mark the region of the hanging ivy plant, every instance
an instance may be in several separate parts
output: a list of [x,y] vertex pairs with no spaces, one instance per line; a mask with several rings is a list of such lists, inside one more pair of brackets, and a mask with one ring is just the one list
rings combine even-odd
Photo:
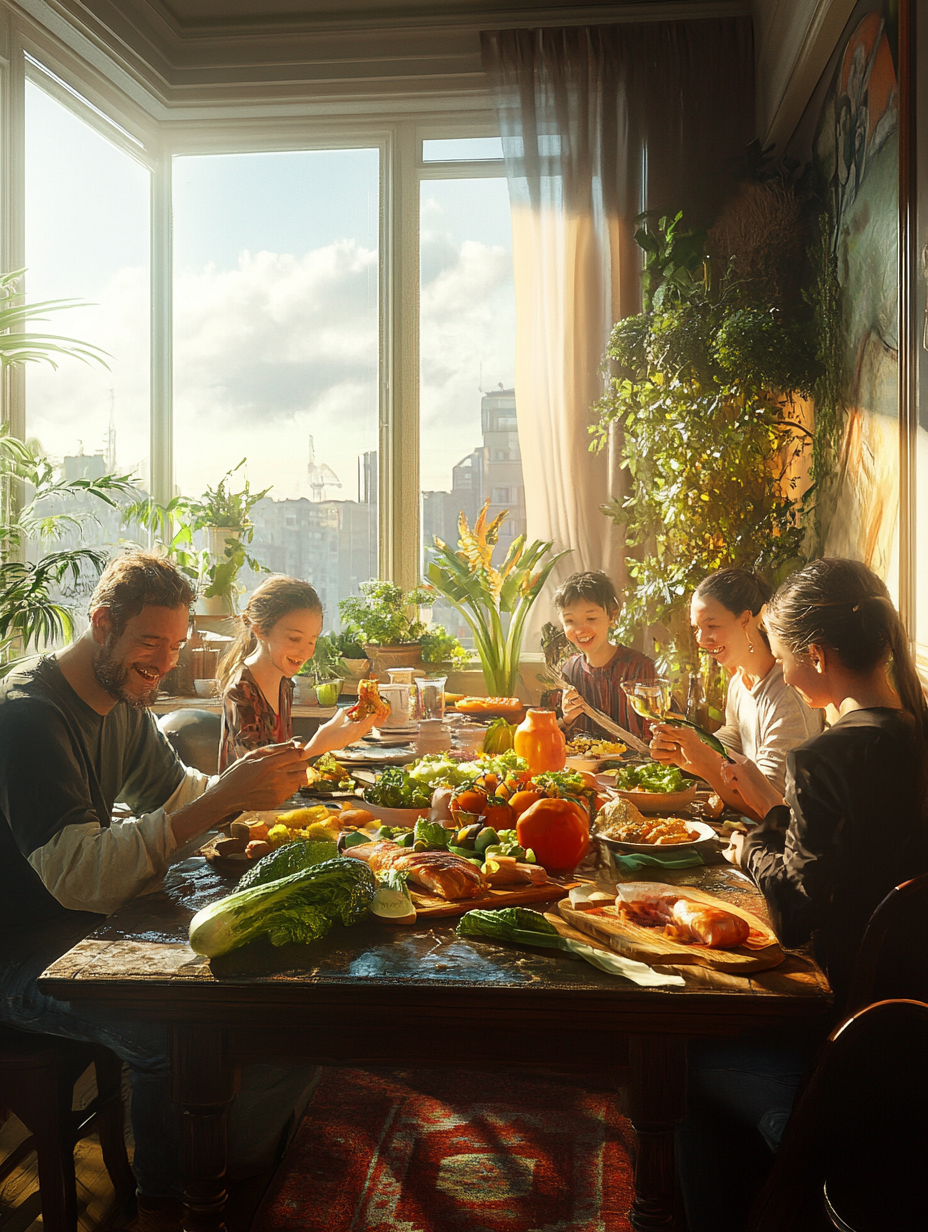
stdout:
[[775,580],[803,560],[803,497],[788,477],[794,460],[812,444],[790,395],[811,392],[821,373],[806,321],[787,319],[781,306],[753,303],[743,280],[713,274],[702,233],[684,231],[680,215],[654,223],[644,215],[636,238],[645,252],[645,312],[617,323],[604,356],[605,392],[595,406],[594,449],[602,449],[613,424],[621,429],[622,464],[628,476],[627,490],[604,510],[624,532],[631,582],[620,617],[620,635],[627,638],[642,627],[663,623],[676,645],[677,666],[693,671],[696,656],[685,613],[695,586],[713,569],[735,564],[757,569]]

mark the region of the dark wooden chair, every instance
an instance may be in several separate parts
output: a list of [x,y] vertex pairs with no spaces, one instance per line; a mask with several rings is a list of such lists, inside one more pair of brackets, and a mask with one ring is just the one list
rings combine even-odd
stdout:
[[928,1002],[928,929],[925,922],[928,917],[928,872],[897,886],[885,897],[872,914],[861,943],[845,1008],[850,1013],[879,1000],[907,998]]
[[928,1004],[909,1000],[890,1000],[871,1005],[848,1018],[829,1037],[811,1079],[796,1104],[771,1173],[751,1216],[750,1232],[809,1232],[825,1227],[851,1232],[884,1232],[925,1226],[924,1163],[928,1152]]
[[[37,1154],[42,1216],[45,1232],[77,1232],[77,1202],[74,1157],[75,1143],[91,1132],[98,1131],[104,1162],[119,1198],[134,1193],[135,1183],[125,1148],[121,1086],[123,1068],[118,1058],[106,1048],[17,1030],[0,1024],[0,1105],[12,1111],[31,1133],[0,1165],[0,1183],[34,1150]],[[86,1109],[72,1112],[74,1084],[90,1064],[94,1064],[98,1094]]]

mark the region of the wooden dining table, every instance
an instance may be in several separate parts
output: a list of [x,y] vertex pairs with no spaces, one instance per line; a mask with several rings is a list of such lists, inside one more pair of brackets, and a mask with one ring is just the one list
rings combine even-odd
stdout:
[[[260,940],[211,961],[194,953],[187,944],[188,923],[194,912],[235,886],[197,855],[172,867],[160,892],[133,900],[47,969],[39,983],[44,991],[72,1003],[88,1000],[117,1014],[162,1022],[168,1034],[173,1096],[184,1111],[185,1229],[189,1232],[218,1232],[225,1227],[226,1116],[240,1065],[283,1057],[328,1066],[567,1068],[626,1071],[627,1111],[637,1136],[634,1201],[629,1218],[638,1231],[673,1229],[675,1203],[674,1128],[685,1116],[687,1039],[726,1035],[829,1013],[831,995],[824,975],[807,955],[792,952],[780,966],[748,978],[683,966],[684,987],[643,988],[558,951],[532,950],[455,934],[455,919],[419,919],[414,926],[388,927],[371,918],[352,928],[335,927],[326,938],[311,945],[274,946]],[[763,916],[763,900],[743,875],[725,865],[652,873],[650,878],[692,885]]]

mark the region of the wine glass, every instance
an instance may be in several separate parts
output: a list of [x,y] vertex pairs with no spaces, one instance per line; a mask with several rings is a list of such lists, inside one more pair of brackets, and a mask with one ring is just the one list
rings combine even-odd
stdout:
[[637,714],[648,721],[655,722],[662,722],[670,710],[670,681],[659,679],[651,683],[639,682],[623,682],[622,687],[630,704]]

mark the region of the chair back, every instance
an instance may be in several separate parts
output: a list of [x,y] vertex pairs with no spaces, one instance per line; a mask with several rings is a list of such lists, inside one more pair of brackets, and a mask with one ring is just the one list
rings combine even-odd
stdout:
[[173,711],[161,716],[157,721],[157,725],[173,746],[183,764],[211,775],[218,773],[218,762],[221,733],[221,716],[214,712],[193,708]]
[[806,1221],[830,1208],[832,1226],[850,1228],[857,1232],[880,1232],[924,1226],[923,1171],[928,1145],[928,1004],[907,1000],[877,1002],[845,1020],[827,1041],[811,1079],[795,1106],[783,1143],[749,1225],[751,1232],[775,1232],[806,1226]]
[[928,872],[894,888],[874,910],[861,942],[845,1007],[847,1014],[880,1000],[905,998],[928,1002]]

